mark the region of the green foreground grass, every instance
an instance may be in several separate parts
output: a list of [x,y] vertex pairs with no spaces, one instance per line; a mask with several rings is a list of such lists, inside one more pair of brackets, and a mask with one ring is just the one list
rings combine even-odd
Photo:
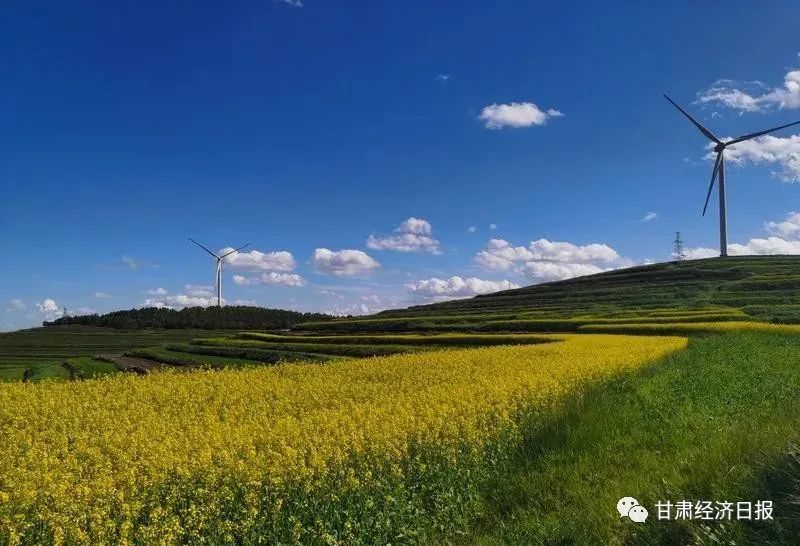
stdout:
[[[800,468],[792,454],[800,439],[800,336],[760,333],[722,335],[692,340],[689,349],[635,374],[608,383],[569,403],[562,414],[544,427],[532,424],[508,472],[488,487],[483,518],[477,523],[468,542],[483,545],[532,544],[797,544],[800,528]],[[684,500],[737,501],[773,500],[775,521],[768,522],[704,521],[658,521],[655,502]],[[644,525],[618,519],[615,506],[622,496],[633,496],[651,512]]]

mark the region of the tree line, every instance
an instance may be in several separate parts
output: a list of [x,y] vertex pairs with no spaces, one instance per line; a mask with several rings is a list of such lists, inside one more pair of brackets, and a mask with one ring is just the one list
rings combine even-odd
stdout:
[[154,307],[116,311],[105,314],[95,314],[76,316],[67,316],[51,321],[44,321],[43,326],[80,325],[126,329],[141,329],[145,328],[170,329],[288,329],[301,322],[329,320],[334,317],[319,313],[303,313],[294,311],[248,306],[226,306],[224,307],[191,307],[178,310]]

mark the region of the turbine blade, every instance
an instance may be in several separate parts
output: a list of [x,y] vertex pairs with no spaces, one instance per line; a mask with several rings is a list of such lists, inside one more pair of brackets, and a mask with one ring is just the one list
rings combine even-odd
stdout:
[[784,125],[770,129],[749,134],[739,137],[731,141],[725,143],[727,146],[768,134],[781,129],[800,124],[800,121],[795,122]]
[[711,140],[719,144],[722,142],[711,132],[690,115],[669,97],[664,93],[664,97],[672,104],[697,127],[700,131],[704,135]]
[[213,256],[218,259],[221,259],[217,255],[207,248],[190,237],[189,240]]
[[250,243],[248,243],[244,245],[229,252],[225,254],[220,257],[222,259],[250,245]]
[[720,164],[721,164],[722,152],[719,152],[716,157],[715,164],[713,169],[711,181],[708,190],[702,214],[704,216],[707,210],[710,198],[716,178],[719,172]]

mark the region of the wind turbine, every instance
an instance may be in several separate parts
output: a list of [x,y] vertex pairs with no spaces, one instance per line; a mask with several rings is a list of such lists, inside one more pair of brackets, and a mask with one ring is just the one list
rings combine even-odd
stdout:
[[224,258],[250,245],[250,242],[221,256],[218,255],[190,237],[189,240],[213,256],[216,260],[215,286],[217,294],[217,306],[221,308],[222,294],[222,266]]
[[720,257],[727,257],[727,218],[725,184],[724,155],[724,150],[729,146],[777,131],[781,129],[800,124],[799,121],[766,130],[748,134],[723,142],[684,110],[664,93],[665,98],[693,123],[701,133],[714,143],[714,150],[717,154],[702,214],[705,215],[716,178],[719,174],[719,197],[720,247]]

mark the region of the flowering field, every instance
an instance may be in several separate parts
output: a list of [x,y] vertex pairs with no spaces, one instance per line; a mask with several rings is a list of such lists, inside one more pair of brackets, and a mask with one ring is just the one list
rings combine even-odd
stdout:
[[519,425],[545,415],[582,389],[686,347],[684,338],[563,334],[556,343],[438,351],[320,364],[291,364],[255,369],[152,374],[144,377],[122,375],[81,382],[12,383],[0,385],[0,544],[106,544],[409,543],[460,532],[480,508],[479,486],[499,470],[519,437]]

